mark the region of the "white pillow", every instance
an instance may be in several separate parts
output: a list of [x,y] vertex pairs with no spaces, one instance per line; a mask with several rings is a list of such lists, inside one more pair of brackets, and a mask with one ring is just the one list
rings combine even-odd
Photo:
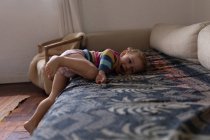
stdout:
[[207,26],[201,30],[198,36],[198,59],[201,64],[205,67],[210,70],[210,25]]
[[150,45],[151,47],[160,51],[168,55],[184,59],[197,59],[197,42],[198,34],[200,31],[202,29],[209,24],[210,24],[210,22],[201,22],[203,23],[199,23],[187,26],[182,25],[162,24],[164,23],[156,24],[153,28],[151,34],[150,41]]

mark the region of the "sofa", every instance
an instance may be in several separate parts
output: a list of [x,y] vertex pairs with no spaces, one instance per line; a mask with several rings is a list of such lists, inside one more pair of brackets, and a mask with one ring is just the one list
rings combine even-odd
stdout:
[[210,86],[209,53],[210,27],[209,22],[203,22],[190,25],[175,25],[162,23],[156,24],[152,29],[145,29],[112,31],[82,34],[79,47],[81,49],[85,48],[97,50],[102,50],[106,48],[111,48],[120,51],[130,46],[144,51],[147,59],[147,70],[133,75],[118,75],[113,73],[109,75],[107,84],[97,84],[93,81],[90,81],[78,76],[70,80],[67,86],[56,100],[55,104],[51,107],[38,126],[32,135],[31,140],[55,140],[59,139],[68,140],[94,140],[92,139],[104,140],[180,140],[184,139],[191,140],[199,139],[206,140],[210,139]]
[[105,49],[106,48],[112,48],[116,50],[117,51],[123,51],[121,50],[128,48],[126,47],[131,47],[138,48],[143,50],[149,47],[149,43],[150,29],[138,29],[136,30],[131,30],[113,31],[101,32],[91,33],[85,34],[81,32],[75,33],[70,34],[62,38],[60,38],[48,41],[39,45],[38,46],[38,52],[34,57],[30,64],[29,69],[29,78],[32,82],[34,84],[45,91],[46,94],[49,94],[51,90],[52,82],[52,81],[47,78],[45,74],[44,69],[45,64],[49,59],[52,55],[58,55],[62,53],[64,51],[68,49],[82,49],[87,48],[91,50],[96,50],[100,51]]

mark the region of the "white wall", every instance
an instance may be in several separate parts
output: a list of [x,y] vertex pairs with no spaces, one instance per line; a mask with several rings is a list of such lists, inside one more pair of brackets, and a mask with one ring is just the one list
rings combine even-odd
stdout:
[[192,4],[193,6],[192,0],[80,0],[81,4],[81,10],[84,30],[87,32],[102,31],[106,30],[127,29],[134,29],[142,27],[150,27],[159,22],[176,23],[182,23],[186,24],[192,22]]
[[[55,0],[1,0],[0,3],[0,73],[0,83],[8,83],[28,81],[27,72],[28,74],[28,67],[30,62],[37,51],[36,44],[55,38],[59,36],[59,30],[57,13],[55,4]],[[177,23],[189,24],[195,22],[205,20],[210,18],[209,14],[210,12],[209,8],[210,4],[209,0],[136,0],[79,0],[81,8],[83,27],[85,32],[90,32],[111,30],[144,28],[151,27],[156,23],[160,22]]]
[[210,21],[210,0],[193,0],[193,14],[192,12],[193,18],[193,22],[198,22],[206,20]]
[[0,83],[7,83],[28,81],[27,72],[28,74],[28,67],[30,62],[37,51],[37,44],[43,41],[45,41],[59,36],[57,14],[53,2],[46,0],[1,0],[0,3]]

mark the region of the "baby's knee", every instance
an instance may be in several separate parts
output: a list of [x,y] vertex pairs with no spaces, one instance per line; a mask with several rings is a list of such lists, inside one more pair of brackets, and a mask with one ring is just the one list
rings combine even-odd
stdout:
[[86,77],[87,76],[86,78],[89,80],[95,80],[96,77],[98,73],[98,69],[97,68],[93,68],[95,69],[88,70]]

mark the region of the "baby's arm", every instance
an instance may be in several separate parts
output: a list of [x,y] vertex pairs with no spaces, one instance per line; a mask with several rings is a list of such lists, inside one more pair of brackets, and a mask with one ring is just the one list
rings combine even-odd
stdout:
[[97,84],[106,83],[106,79],[107,81],[106,76],[106,75],[104,71],[100,70],[99,69],[98,75],[96,77],[96,82]]
[[101,83],[106,83],[107,81],[106,74],[107,74],[112,71],[114,70],[114,64],[115,64],[117,59],[115,57],[114,51],[110,49],[107,49],[101,53],[100,61],[99,66],[98,70],[99,69],[98,75],[96,77],[96,83],[100,84]]

